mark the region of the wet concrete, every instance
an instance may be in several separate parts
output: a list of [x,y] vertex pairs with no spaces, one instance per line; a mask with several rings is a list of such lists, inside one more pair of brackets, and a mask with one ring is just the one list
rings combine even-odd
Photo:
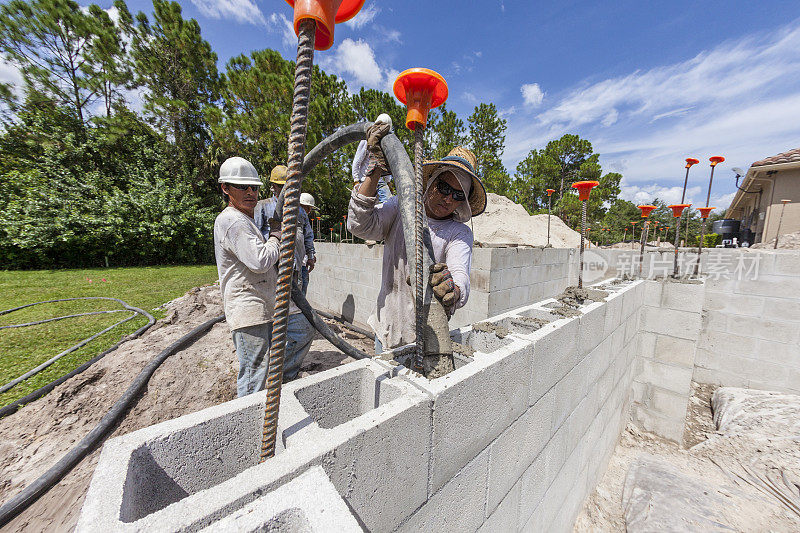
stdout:
[[510,332],[506,327],[498,325],[493,323],[487,322],[479,322],[472,326],[473,330],[488,333],[493,333],[499,338],[505,338]]

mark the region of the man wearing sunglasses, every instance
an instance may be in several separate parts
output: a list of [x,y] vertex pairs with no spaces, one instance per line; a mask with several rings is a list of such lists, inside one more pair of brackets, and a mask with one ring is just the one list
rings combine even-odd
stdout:
[[261,234],[253,219],[261,182],[257,172],[250,162],[240,157],[231,157],[221,165],[219,182],[227,207],[217,216],[214,226],[214,239],[215,253],[226,320],[230,328],[240,365],[237,381],[237,393],[240,397],[263,389],[267,373],[268,351],[270,344],[277,275],[276,265],[279,257],[279,228],[265,236]]
[[[469,278],[473,240],[472,231],[466,223],[484,211],[486,206],[486,193],[481,181],[475,174],[476,157],[469,149],[457,147],[441,160],[424,162],[423,171],[424,205],[433,247],[435,262],[431,267],[430,283],[434,293],[450,315],[468,302],[470,285]],[[351,195],[347,225],[353,234],[366,240],[385,241],[382,271],[382,281],[376,308],[367,321],[376,334],[376,354],[415,341],[414,298],[412,289],[407,280],[410,273],[397,197],[393,197],[380,204],[376,196],[380,176],[388,171],[385,157],[380,147],[380,141],[389,131],[388,125],[377,122],[368,129],[367,144],[370,160],[365,180],[355,187]]]

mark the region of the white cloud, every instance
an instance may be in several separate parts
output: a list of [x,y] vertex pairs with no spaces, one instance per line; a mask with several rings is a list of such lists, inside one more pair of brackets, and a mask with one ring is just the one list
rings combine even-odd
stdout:
[[385,76],[377,62],[373,50],[369,44],[361,40],[356,41],[347,38],[338,46],[332,57],[325,59],[323,63],[333,68],[339,72],[349,74],[357,84],[372,88],[380,88],[384,86]]
[[251,0],[191,0],[192,2],[204,16],[215,19],[233,20],[240,23],[260,25],[266,25],[267,21],[263,14],[256,4]]
[[521,91],[525,104],[532,107],[537,107],[541,105],[544,97],[544,93],[541,89],[538,83],[534,83],[530,84],[525,84],[521,86]]
[[[631,198],[656,193],[667,194],[674,199],[673,186],[683,185],[685,157],[698,157],[702,163],[690,171],[690,186],[708,187],[708,156],[721,154],[728,159],[716,169],[712,197],[723,204],[733,190],[731,166],[747,167],[755,160],[798,147],[800,141],[800,20],[794,22],[769,34],[755,35],[724,43],[684,61],[594,82],[586,82],[558,94],[549,94],[542,109],[520,113],[509,122],[505,163],[510,169],[529,152],[566,133],[576,133],[591,141],[596,152],[600,153],[604,169],[623,172],[627,185],[622,194]],[[632,190],[633,183],[643,188]]]
[[345,22],[346,25],[352,29],[359,29],[373,21],[380,12],[380,9],[373,3],[370,4],[362,8],[355,17]]
[[269,18],[269,24],[281,33],[283,45],[290,49],[296,49],[297,45],[297,36],[294,30],[293,22],[284,15],[280,13],[272,13]]
[[18,68],[13,64],[6,61],[0,58],[0,83],[8,84],[16,97],[21,97],[24,83],[22,75]]

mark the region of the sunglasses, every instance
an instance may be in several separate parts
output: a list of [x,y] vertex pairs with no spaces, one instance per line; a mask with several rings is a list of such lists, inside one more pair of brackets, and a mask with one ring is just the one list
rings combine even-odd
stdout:
[[436,188],[439,193],[445,197],[452,196],[454,201],[463,201],[466,199],[466,195],[463,191],[455,189],[446,182],[442,180],[438,180],[436,184]]
[[240,190],[245,191],[250,188],[252,188],[254,192],[258,192],[260,187],[261,186],[255,185],[244,185],[240,184],[228,183],[227,185],[236,189]]

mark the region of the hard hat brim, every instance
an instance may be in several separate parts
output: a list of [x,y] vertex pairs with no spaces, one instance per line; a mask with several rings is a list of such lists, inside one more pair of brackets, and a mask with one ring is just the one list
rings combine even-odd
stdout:
[[237,176],[226,176],[218,179],[218,183],[228,183],[240,185],[248,185],[261,186],[263,185],[260,179],[255,178],[251,177]]

